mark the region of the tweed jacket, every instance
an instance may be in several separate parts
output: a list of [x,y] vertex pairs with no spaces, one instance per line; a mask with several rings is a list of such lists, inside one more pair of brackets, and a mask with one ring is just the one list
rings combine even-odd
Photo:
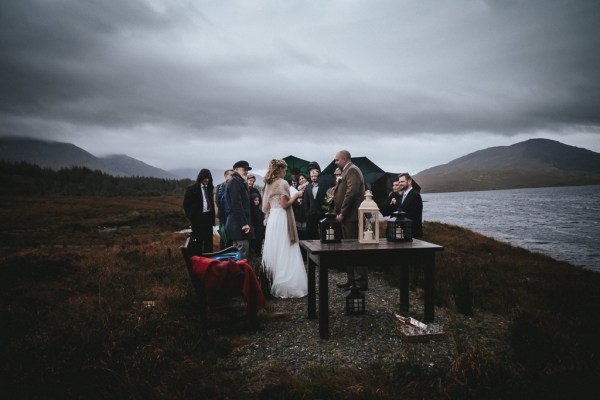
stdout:
[[344,217],[344,222],[353,221],[358,221],[358,209],[361,203],[364,199],[365,189],[365,183],[363,175],[359,168],[350,162],[345,167],[342,172],[341,177],[334,195],[334,205],[335,213]]

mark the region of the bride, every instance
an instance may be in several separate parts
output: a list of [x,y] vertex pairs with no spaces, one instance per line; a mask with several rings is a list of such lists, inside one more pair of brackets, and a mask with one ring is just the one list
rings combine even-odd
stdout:
[[285,298],[296,298],[306,296],[308,291],[307,277],[298,241],[299,241],[292,206],[295,200],[302,196],[303,191],[298,191],[291,195],[288,182],[283,179],[286,173],[287,165],[285,161],[280,159],[274,159],[270,161],[265,178],[266,185],[264,195],[263,210],[267,216],[267,220],[263,252],[262,265],[271,281],[271,294],[276,297]]

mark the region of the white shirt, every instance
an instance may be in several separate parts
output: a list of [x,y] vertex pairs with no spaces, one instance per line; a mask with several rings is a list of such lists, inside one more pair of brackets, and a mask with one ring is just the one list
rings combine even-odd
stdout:
[[209,210],[209,204],[207,198],[208,197],[207,192],[207,186],[203,184],[202,183],[201,187],[203,195],[203,212],[208,212]]

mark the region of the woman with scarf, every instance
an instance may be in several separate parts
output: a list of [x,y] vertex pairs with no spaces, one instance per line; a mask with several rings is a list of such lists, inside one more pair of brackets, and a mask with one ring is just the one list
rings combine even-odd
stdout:
[[274,159],[270,161],[265,178],[266,183],[263,200],[263,211],[266,215],[267,221],[263,251],[262,266],[270,280],[271,286],[271,294],[276,297],[285,298],[297,298],[306,296],[308,292],[307,276],[299,245],[299,240],[292,208],[293,203],[303,195],[303,190],[298,191],[291,195],[289,184],[284,178],[287,168],[286,161],[279,159]]

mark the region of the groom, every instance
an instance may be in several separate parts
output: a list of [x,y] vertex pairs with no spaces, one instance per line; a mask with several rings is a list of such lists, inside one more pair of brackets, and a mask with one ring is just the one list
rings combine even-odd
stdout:
[[248,171],[252,169],[247,161],[240,160],[233,165],[233,174],[226,187],[226,194],[230,209],[230,214],[228,215],[225,227],[227,237],[240,252],[242,259],[248,260],[249,246],[249,240],[254,238],[254,231],[251,225],[251,209],[247,183],[245,179],[248,174]]
[[[359,213],[358,209],[361,203],[364,199],[365,189],[365,183],[363,175],[359,168],[352,163],[350,153],[346,150],[341,150],[335,156],[334,160],[336,165],[341,171],[341,178],[338,182],[334,197],[334,207],[337,221],[342,222],[343,234],[344,239],[358,239],[358,217]],[[356,267],[347,267],[347,282],[336,285],[340,288],[348,288],[356,284],[363,290],[368,290],[368,271],[366,266],[358,266]]]

